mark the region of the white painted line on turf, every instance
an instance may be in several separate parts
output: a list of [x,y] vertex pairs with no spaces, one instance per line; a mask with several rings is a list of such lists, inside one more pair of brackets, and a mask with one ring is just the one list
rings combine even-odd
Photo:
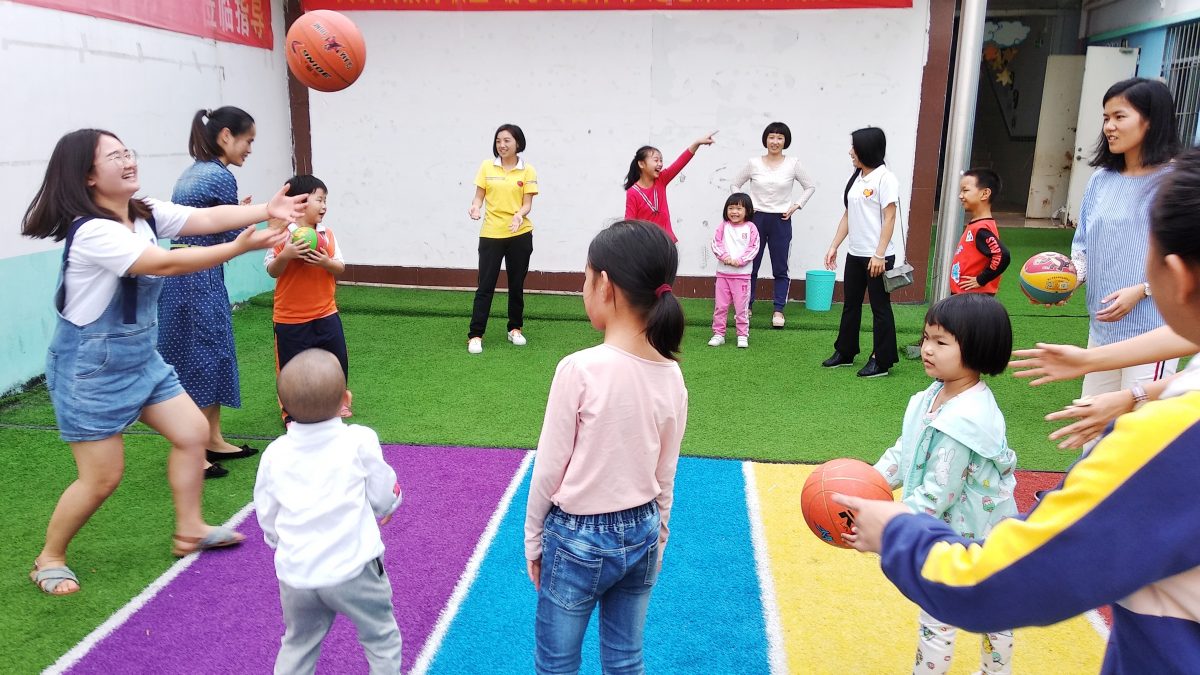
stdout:
[[1103,616],[1097,608],[1084,613],[1085,618],[1105,642],[1107,643],[1110,634],[1110,630]]
[[783,643],[783,633],[773,576],[770,565],[768,546],[762,522],[762,515],[752,461],[742,463],[745,486],[746,499],[757,573],[760,584],[761,601],[768,645],[768,658],[771,675],[783,675],[789,671]]
[[[198,554],[192,554],[180,559],[136,596],[85,637],[74,647],[43,671],[43,675],[57,675],[66,672],[84,658],[89,651],[114,632],[139,610],[146,605],[163,589],[193,564],[198,558]],[[236,529],[249,515],[253,510],[253,502],[246,505],[225,523],[225,527]]]
[[453,620],[467,597],[482,564],[515,495],[523,480],[526,473],[534,458],[534,452],[528,452],[515,473],[481,536],[433,630],[409,673],[413,675],[424,675],[428,672]]

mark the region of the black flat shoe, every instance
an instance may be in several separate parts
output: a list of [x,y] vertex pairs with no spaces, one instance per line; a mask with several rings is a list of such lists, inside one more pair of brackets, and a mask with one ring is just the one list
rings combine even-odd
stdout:
[[861,378],[872,378],[886,376],[890,373],[887,368],[880,367],[873,356],[862,369],[858,371],[857,376]]
[[821,363],[822,367],[829,368],[852,365],[853,363],[853,358],[844,357],[840,352],[835,351],[832,356]]
[[204,480],[224,477],[228,475],[229,470],[217,463],[213,463],[204,470]]
[[208,462],[213,462],[251,457],[260,451],[246,444],[242,444],[237,452],[217,452],[210,450],[206,450],[206,458]]

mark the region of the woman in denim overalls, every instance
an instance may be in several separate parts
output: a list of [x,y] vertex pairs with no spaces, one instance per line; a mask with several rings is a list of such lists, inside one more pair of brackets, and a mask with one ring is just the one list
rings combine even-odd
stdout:
[[[59,316],[47,358],[46,379],[62,438],[71,445],[79,477],[64,491],[49,522],[45,544],[34,563],[31,578],[46,594],[63,595],[79,591],[78,577],[66,566],[66,550],[72,538],[119,484],[124,468],[122,431],[139,419],[166,437],[172,445],[167,468],[176,510],[174,555],[180,556],[206,549],[238,544],[243,536],[225,528],[206,525],[201,514],[202,477],[208,426],[204,416],[182,389],[175,373],[157,353],[157,302],[163,276],[183,274],[218,265],[242,253],[280,244],[286,233],[245,227],[269,218],[297,218],[305,196],[290,198],[278,192],[268,205],[192,209],[162,202],[132,198],[139,188],[136,156],[111,132],[87,128],[64,135],[51,154],[44,180],[22,222],[23,235],[66,241],[56,303]],[[211,247],[165,250],[156,245],[158,237],[218,232],[246,228],[233,242]]]

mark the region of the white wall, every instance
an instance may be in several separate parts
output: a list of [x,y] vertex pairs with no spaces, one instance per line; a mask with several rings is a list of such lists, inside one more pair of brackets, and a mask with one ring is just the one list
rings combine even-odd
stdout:
[[882,127],[890,137],[888,157],[904,188],[905,210],[912,173],[921,76],[927,50],[928,1],[916,0],[912,9],[767,12],[350,12],[363,31],[368,53],[364,76],[344,92],[311,95],[314,172],[331,186],[329,222],[345,243],[349,263],[474,269],[479,225],[465,215],[474,191],[472,180],[480,161],[491,156],[492,133],[501,122],[519,123],[529,140],[525,158],[538,169],[541,194],[534,200],[534,270],[581,271],[590,237],[607,222],[624,214],[623,177],[636,147],[648,142],[661,148],[668,163],[695,138],[719,128],[718,145],[702,150],[669,190],[671,210],[680,240],[680,274],[711,275],[714,266],[707,244],[729,190],[729,179],[751,155],[762,154],[761,131],[776,118],[789,124],[795,137],[791,148],[821,185],[807,208],[797,216],[791,262],[793,279],[819,264],[842,212],[842,191],[851,169],[847,155],[850,131],[869,124]]
[[[137,25],[0,1],[0,62],[4,63],[6,104],[0,107],[0,127],[6,131],[0,149],[0,223],[0,259],[58,247],[53,243],[20,237],[19,221],[40,184],[53,146],[65,132],[84,127],[107,128],[138,152],[142,195],[169,198],[176,178],[193,161],[186,152],[191,119],[196,110],[236,104],[256,118],[258,136],[245,168],[233,168],[242,194],[267,199],[291,173],[291,131],[283,52],[229,44]],[[282,42],[282,3],[273,2],[272,19],[277,44]]]
[[[1092,9],[1084,9],[1082,32],[1083,36],[1092,36],[1141,24],[1167,20],[1184,15],[1200,12],[1200,0],[1118,0]],[[1090,4],[1101,4],[1084,2],[1085,7]]]

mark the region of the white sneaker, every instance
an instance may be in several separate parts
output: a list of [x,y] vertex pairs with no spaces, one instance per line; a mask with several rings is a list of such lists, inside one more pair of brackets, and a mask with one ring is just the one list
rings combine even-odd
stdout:
[[772,327],[777,329],[785,327],[785,320],[784,315],[780,312],[774,312],[772,319]]
[[510,342],[516,346],[524,346],[527,344],[527,340],[523,335],[521,329],[514,329],[508,332],[507,337]]
[[749,344],[748,340],[748,336],[737,336],[737,348],[748,348]]
[[712,338],[708,342],[708,346],[715,347],[723,345],[725,342],[725,337],[721,335],[714,334]]
[[482,339],[479,337],[474,337],[469,339],[468,344],[468,352],[471,354],[479,354],[483,352]]

